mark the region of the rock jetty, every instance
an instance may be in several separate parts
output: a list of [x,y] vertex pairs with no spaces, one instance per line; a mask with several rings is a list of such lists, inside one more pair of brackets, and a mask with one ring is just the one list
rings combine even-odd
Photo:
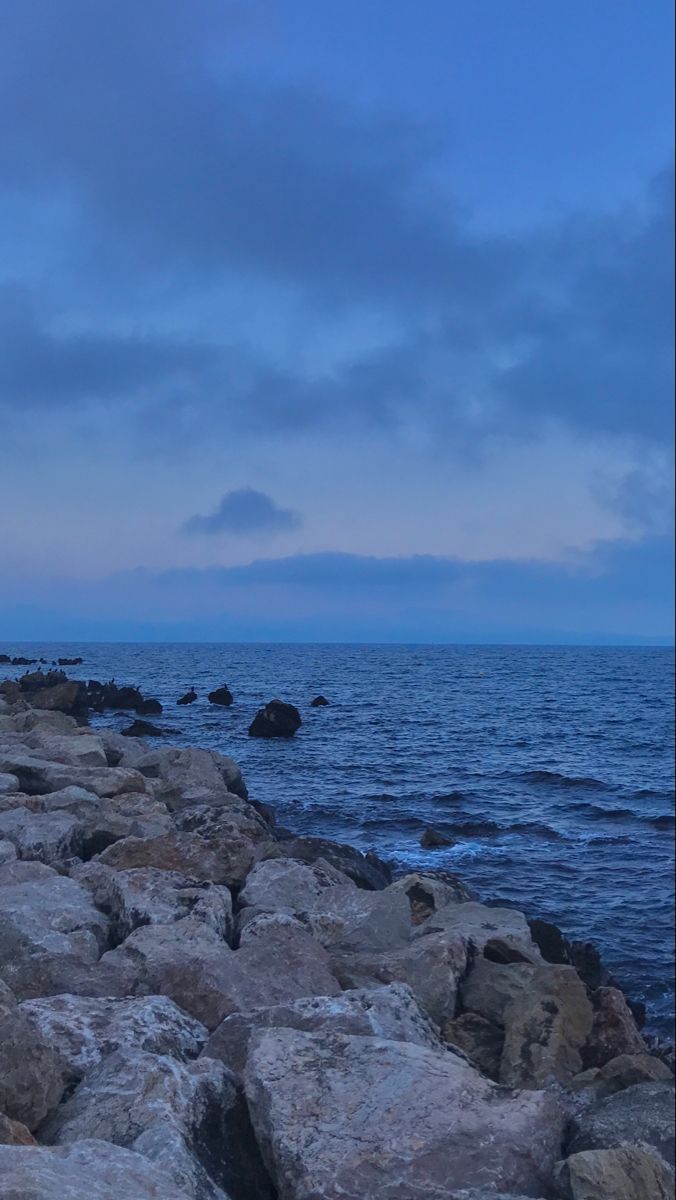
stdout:
[[664,1061],[650,1052],[620,989],[583,978],[558,930],[538,926],[514,909],[485,906],[448,873],[393,876],[377,858],[334,843],[277,831],[271,811],[250,799],[238,765],[213,751],[153,745],[109,730],[93,731],[56,707],[31,705],[29,689],[8,689],[0,699],[0,1200],[479,1200],[667,1200],[673,1189],[673,1075]]

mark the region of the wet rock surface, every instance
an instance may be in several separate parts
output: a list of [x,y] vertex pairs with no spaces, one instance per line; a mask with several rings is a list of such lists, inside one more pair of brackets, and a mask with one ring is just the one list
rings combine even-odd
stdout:
[[[0,721],[0,1200],[306,1200],[520,1200],[662,1197],[673,1155],[673,1057],[646,1044],[625,996],[610,981],[591,944],[570,944],[555,926],[534,922],[515,909],[483,904],[449,871],[418,872],[393,880],[389,865],[350,847],[277,829],[270,809],[251,800],[236,762],[212,751],[179,748],[80,724],[83,709],[152,713],[154,703],[134,688],[91,681],[75,694],[60,673],[38,671],[2,686]],[[292,736],[300,720],[278,711],[261,736]]]

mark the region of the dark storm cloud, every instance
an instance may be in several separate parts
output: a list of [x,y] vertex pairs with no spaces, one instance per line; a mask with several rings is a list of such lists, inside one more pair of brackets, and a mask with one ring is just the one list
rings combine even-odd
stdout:
[[269,495],[251,488],[241,488],[226,493],[213,513],[206,515],[195,515],[188,520],[185,526],[185,532],[192,534],[214,535],[225,533],[240,535],[286,532],[296,529],[301,525],[300,515],[293,510],[279,506]]
[[[392,319],[400,333],[385,350],[355,353],[325,376],[310,376],[299,366],[277,366],[262,347],[223,345],[192,344],[159,332],[125,337],[108,332],[109,313],[89,313],[90,331],[58,337],[37,322],[11,325],[11,347],[0,379],[0,404],[24,404],[47,395],[52,403],[130,397],[151,391],[153,411],[170,409],[177,392],[189,397],[197,430],[213,429],[221,418],[247,428],[286,431],[347,421],[389,427],[406,418],[449,438],[466,427],[467,395],[479,396],[484,417],[470,423],[472,437],[503,430],[529,432],[550,417],[587,430],[664,438],[670,429],[672,172],[656,183],[643,211],[569,220],[558,227],[513,237],[482,237],[465,227],[453,203],[429,182],[448,150],[434,133],[404,121],[376,120],[309,90],[254,86],[221,66],[228,47],[245,18],[247,9],[210,0],[61,0],[0,0],[0,165],[6,186],[29,206],[56,194],[70,207],[77,230],[70,266],[82,278],[127,275],[130,297],[137,285],[199,296],[200,288],[237,279],[282,284],[307,308],[309,327],[330,312],[368,309]],[[61,288],[62,312],[78,307],[77,280]],[[132,309],[124,316],[141,326],[145,314]]]

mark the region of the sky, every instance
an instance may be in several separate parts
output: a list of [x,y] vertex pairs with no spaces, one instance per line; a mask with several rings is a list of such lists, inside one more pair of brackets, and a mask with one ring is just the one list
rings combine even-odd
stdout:
[[0,0],[0,640],[670,641],[673,627],[673,129],[671,0],[425,0],[246,0]]

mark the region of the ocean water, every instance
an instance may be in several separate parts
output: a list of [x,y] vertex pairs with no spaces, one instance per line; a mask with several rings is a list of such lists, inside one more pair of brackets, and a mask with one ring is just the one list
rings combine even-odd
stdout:
[[[295,831],[346,841],[409,868],[442,867],[458,873],[486,899],[503,901],[557,923],[569,936],[596,941],[610,967],[633,997],[646,1001],[651,1030],[670,1035],[673,1017],[674,651],[662,648],[338,645],[72,644],[3,645],[5,652],[35,656],[82,655],[85,662],[70,675],[136,684],[166,705],[162,723],[171,742],[210,747],[231,755],[241,764],[252,796],[275,807],[280,823]],[[290,742],[249,739],[247,728],[259,704],[279,696],[300,708],[304,725]],[[455,839],[452,847],[424,851],[418,841],[428,825]],[[226,681],[236,700],[229,710],[208,705],[206,692]],[[200,695],[193,707],[181,708],[174,702],[192,684]],[[321,691],[331,706],[311,710],[309,701]],[[108,713],[100,722],[122,727],[125,719]]]

